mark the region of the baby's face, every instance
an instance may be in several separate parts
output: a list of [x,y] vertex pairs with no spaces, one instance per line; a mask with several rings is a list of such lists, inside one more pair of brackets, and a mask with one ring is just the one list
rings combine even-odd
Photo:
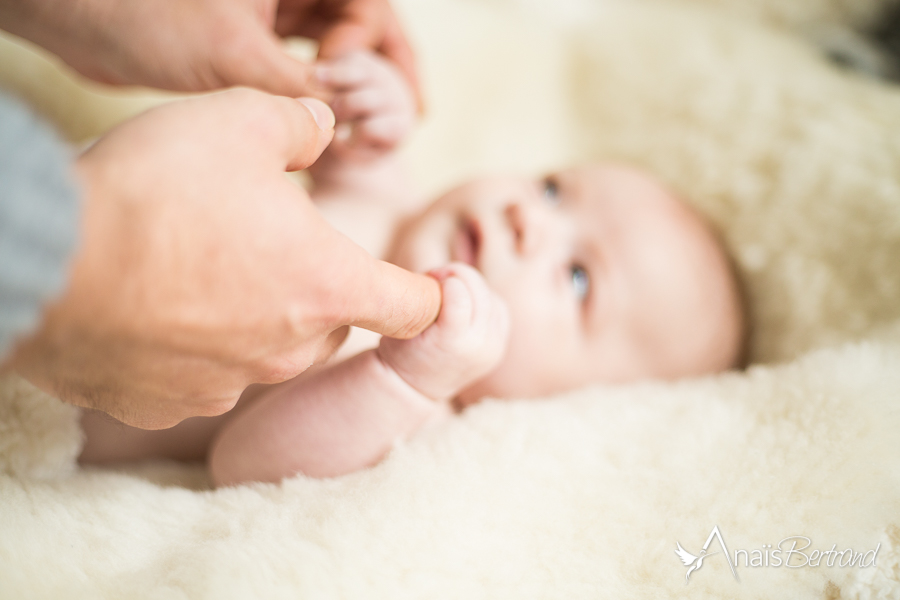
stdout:
[[459,401],[464,405],[484,397],[523,397],[545,395],[594,382],[623,382],[646,378],[672,378],[721,371],[735,364],[741,342],[742,320],[737,290],[726,259],[714,236],[694,213],[651,178],[636,169],[613,165],[598,165],[567,170],[539,181],[513,177],[490,177],[467,183],[446,194],[398,231],[390,259],[406,269],[422,272],[456,260],[468,263],[480,270],[487,282],[509,304],[512,326],[508,353],[496,371],[462,392]]

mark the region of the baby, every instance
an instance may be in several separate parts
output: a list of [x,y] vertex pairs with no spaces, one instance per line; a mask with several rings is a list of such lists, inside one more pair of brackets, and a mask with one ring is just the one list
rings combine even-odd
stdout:
[[745,326],[736,282],[723,250],[702,220],[647,174],[626,166],[603,164],[568,169],[539,180],[516,177],[486,177],[458,187],[423,208],[402,174],[394,149],[414,125],[416,110],[411,90],[394,67],[374,54],[356,53],[318,66],[319,81],[334,94],[331,103],[336,117],[335,142],[309,171],[313,181],[312,196],[330,223],[375,255],[409,270],[429,273],[440,281],[444,299],[438,320],[418,338],[404,341],[372,338],[368,331],[354,330],[337,357],[293,380],[246,395],[231,413],[211,419],[191,419],[172,429],[156,432],[133,430],[87,412],[82,420],[88,438],[81,458],[84,463],[153,457],[208,458],[212,477],[217,486],[252,480],[274,481],[299,472],[319,477],[340,475],[377,463],[396,441],[485,397],[504,398],[542,396],[594,382],[618,383],[653,378],[667,379],[718,372],[736,365]]

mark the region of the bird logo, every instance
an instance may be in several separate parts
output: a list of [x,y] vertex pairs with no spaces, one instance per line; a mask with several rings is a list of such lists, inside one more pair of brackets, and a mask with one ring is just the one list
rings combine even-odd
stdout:
[[676,548],[675,552],[681,560],[685,566],[689,568],[686,574],[685,583],[687,586],[691,573],[701,568],[704,558],[720,553],[718,552],[708,553],[705,548],[701,550],[699,556],[696,556],[688,552],[676,541],[677,548]]
[[[685,567],[689,567],[685,579],[685,583],[687,586],[691,574],[695,571],[701,568],[704,559],[715,554],[722,552],[736,581],[740,581],[731,558],[727,547],[718,526],[714,526],[702,547],[699,555],[694,555],[688,552],[676,540],[676,548],[675,553],[682,562]],[[717,540],[720,546],[720,551],[709,553],[708,550],[713,540]]]

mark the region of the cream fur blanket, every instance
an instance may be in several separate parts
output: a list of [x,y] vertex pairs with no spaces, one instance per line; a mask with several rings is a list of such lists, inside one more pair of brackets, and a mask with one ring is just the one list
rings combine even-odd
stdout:
[[[542,401],[485,403],[399,447],[378,467],[334,480],[292,479],[279,484],[210,491],[201,468],[157,463],[116,471],[76,468],[78,412],[10,377],[2,382],[0,414],[0,598],[792,598],[900,598],[900,92],[830,66],[800,33],[810,23],[842,28],[871,17],[880,2],[800,1],[628,3],[434,0],[405,0],[397,4],[419,49],[429,100],[429,118],[410,146],[410,158],[423,186],[433,191],[478,171],[500,168],[527,172],[602,157],[630,160],[656,172],[698,206],[720,228],[744,277],[753,315],[752,368],[744,372],[675,383],[593,388]],[[159,98],[116,94],[69,80],[29,51],[5,43],[2,77],[39,105],[74,139],[85,139]],[[793,554],[790,567],[776,566],[772,550],[792,535],[810,539],[807,550],[870,552],[850,567],[848,554],[820,558],[815,568]],[[675,552],[677,543],[696,556],[716,525],[728,555],[713,536],[703,566],[690,576]]]

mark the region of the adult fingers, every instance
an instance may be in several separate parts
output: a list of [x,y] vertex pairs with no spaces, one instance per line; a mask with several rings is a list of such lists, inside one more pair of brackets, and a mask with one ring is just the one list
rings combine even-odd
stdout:
[[[300,98],[296,101],[303,106],[307,112],[302,118],[292,122],[292,133],[289,137],[289,152],[286,170],[294,171],[306,168],[316,160],[330,143],[334,133],[335,117],[328,105],[321,101],[313,98]],[[317,128],[315,148],[310,153],[308,143],[304,143],[300,138],[312,130],[308,121],[311,116],[313,120],[313,126]]]
[[222,84],[226,86],[243,86],[250,87],[278,95],[291,97],[306,96],[328,98],[329,92],[317,83],[314,66],[297,59],[287,53],[279,38],[263,24],[254,22],[249,22],[239,35],[230,37],[228,46],[214,56],[213,68]]
[[440,311],[441,303],[441,285],[432,277],[412,273],[394,265],[369,257],[361,262],[355,274],[356,285],[347,290],[348,294],[343,304],[347,309],[343,317],[344,322],[395,338],[408,339],[418,335],[435,321]]
[[272,96],[249,90],[235,90],[225,94],[232,94],[237,105],[231,108],[241,111],[259,144],[265,146],[250,149],[258,158],[263,159],[272,151],[280,160],[278,167],[292,172],[308,167],[318,158],[331,141],[334,133],[334,115],[325,103],[313,98],[291,98]]

